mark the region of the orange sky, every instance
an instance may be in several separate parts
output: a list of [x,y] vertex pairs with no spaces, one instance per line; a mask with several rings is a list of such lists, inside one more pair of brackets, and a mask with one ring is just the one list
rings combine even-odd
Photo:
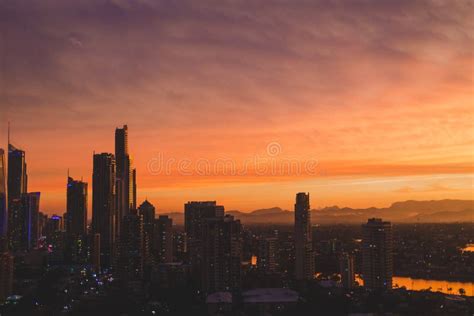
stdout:
[[[69,167],[72,176],[91,182],[92,152],[113,152],[114,128],[128,123],[130,148],[138,173],[139,203],[147,196],[160,212],[181,210],[187,200],[216,200],[228,209],[250,210],[275,206],[292,209],[295,192],[309,191],[313,208],[334,205],[358,207],[388,206],[392,201],[414,199],[473,198],[474,161],[473,40],[472,4],[467,1],[439,3],[421,1],[337,3],[276,3],[238,1],[227,4],[204,2],[124,1],[94,1],[77,4],[51,1],[2,3],[0,8],[1,52],[0,147],[6,147],[7,120],[12,122],[12,143],[26,150],[29,175],[29,191],[42,191],[41,209],[49,213],[65,212],[66,176]],[[169,172],[152,172],[161,157],[170,164]],[[214,167],[223,162],[228,165],[226,171]],[[289,163],[293,165],[290,171],[278,169]],[[229,168],[240,173],[231,175]]]

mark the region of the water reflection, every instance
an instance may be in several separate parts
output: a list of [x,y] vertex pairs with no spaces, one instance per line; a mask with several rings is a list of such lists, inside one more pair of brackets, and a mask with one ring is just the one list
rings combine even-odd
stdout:
[[465,246],[467,247],[460,249],[464,252],[474,252],[474,244],[468,244]]
[[[464,282],[456,282],[437,280],[413,279],[409,277],[401,277],[393,276],[393,288],[399,288],[404,287],[408,290],[413,290],[417,291],[428,290],[434,292],[440,292],[445,294],[460,295],[474,296],[474,283]],[[363,285],[363,281],[360,276],[356,276],[356,281],[361,285]]]

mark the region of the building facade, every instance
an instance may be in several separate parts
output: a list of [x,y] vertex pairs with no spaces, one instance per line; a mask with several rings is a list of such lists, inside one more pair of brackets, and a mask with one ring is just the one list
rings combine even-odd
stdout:
[[224,216],[224,207],[216,204],[216,201],[193,201],[185,204],[184,208],[185,210],[185,229],[187,241],[187,247],[188,257],[194,273],[199,273],[194,271],[200,267],[202,259],[202,239],[204,223],[206,219]]
[[339,265],[340,269],[339,269],[341,277],[341,283],[344,289],[351,289],[355,287],[355,275],[354,262],[354,258],[351,254],[344,253],[340,256],[339,261]]
[[391,289],[392,287],[393,270],[392,237],[392,227],[391,223],[378,218],[373,218],[363,225],[362,256],[362,271],[364,283],[364,286],[371,289]]
[[92,204],[93,208],[92,213],[92,234],[100,234],[101,262],[102,266],[110,266],[112,263],[112,258],[115,241],[115,181],[115,160],[113,155],[108,153],[94,154],[93,167],[93,199]]
[[10,248],[14,251],[22,250],[22,236],[24,236],[24,221],[25,223],[24,209],[22,203],[22,196],[27,193],[27,168],[25,151],[18,149],[11,144],[8,144],[9,148],[8,157],[8,231]]
[[295,250],[295,275],[297,280],[305,280],[312,279],[315,271],[312,238],[310,205],[310,200],[309,193],[299,193],[296,195],[295,212],[294,234]]
[[241,270],[242,248],[242,227],[240,221],[235,219],[229,215],[211,218],[206,219],[203,224],[202,247],[202,290],[206,293],[211,293],[221,291],[232,291],[240,289],[241,285]]
[[154,251],[157,255],[158,263],[169,263],[173,262],[173,234],[172,219],[164,215],[160,215],[158,219],[156,219],[155,224],[155,236],[153,244]]
[[66,226],[66,231],[69,236],[82,236],[86,235],[87,231],[87,221],[88,199],[88,184],[82,181],[78,181],[68,176],[67,191],[67,215],[65,224]]
[[131,163],[128,146],[128,126],[126,124],[121,128],[116,128],[115,133],[115,149],[116,171],[116,198],[117,220],[115,229],[117,238],[120,237],[121,221],[123,217],[129,214],[131,208],[133,208],[132,204],[133,194],[133,188],[131,180]]
[[6,159],[4,150],[0,148],[0,239],[6,242],[7,234],[8,221],[7,202],[7,198],[6,175]]
[[143,222],[143,218],[135,212],[133,211],[122,219],[120,239],[118,240],[117,262],[116,268],[119,278],[125,281],[137,281],[143,279],[144,265],[144,243]]
[[40,193],[41,192],[33,192],[31,193],[27,193],[22,195],[22,204],[23,216],[24,218],[20,244],[21,250],[25,250],[29,251],[37,247],[37,243],[40,237],[39,224]]
[[271,274],[276,273],[278,269],[277,258],[277,244],[278,240],[274,237],[260,237],[258,244],[257,269],[261,274]]

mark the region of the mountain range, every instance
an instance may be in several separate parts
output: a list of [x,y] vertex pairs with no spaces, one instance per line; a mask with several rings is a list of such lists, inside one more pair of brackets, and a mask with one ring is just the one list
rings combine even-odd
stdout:
[[[411,200],[393,203],[390,207],[384,208],[354,208],[333,206],[320,209],[311,209],[312,224],[359,224],[367,221],[368,218],[377,217],[386,220],[398,223],[428,223],[451,222],[474,222],[474,200],[447,200],[417,201]],[[233,215],[236,219],[240,219],[243,224],[291,224],[294,220],[294,212],[276,207],[265,209],[260,209],[250,212],[243,212],[236,210],[226,211],[226,214]],[[184,221],[184,214],[181,212],[173,212],[159,215],[167,215],[171,217],[176,225],[183,225]]]

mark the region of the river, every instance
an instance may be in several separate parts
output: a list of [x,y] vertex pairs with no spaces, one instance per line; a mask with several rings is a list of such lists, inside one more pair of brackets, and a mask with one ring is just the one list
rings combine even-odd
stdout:
[[[397,288],[404,287],[408,290],[416,290],[414,291],[429,290],[435,292],[439,292],[447,294],[460,295],[460,291],[462,288],[465,292],[465,295],[474,296],[474,283],[466,282],[459,282],[436,280],[415,279],[408,277],[404,277],[394,276],[392,282],[393,284],[393,288]],[[356,276],[356,281],[361,285],[363,285],[363,280],[358,276]]]

